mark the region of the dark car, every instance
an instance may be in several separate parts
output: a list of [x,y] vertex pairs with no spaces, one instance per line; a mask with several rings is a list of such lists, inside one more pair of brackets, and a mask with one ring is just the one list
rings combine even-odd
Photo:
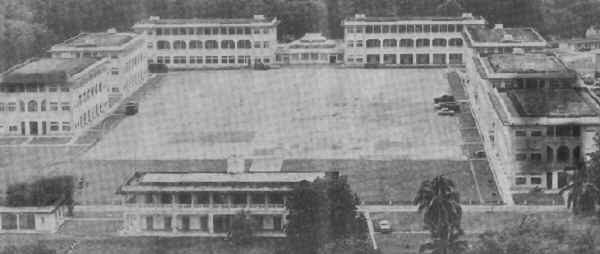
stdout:
[[254,69],[257,70],[269,70],[270,68],[270,66],[265,64],[261,62],[258,62],[254,64]]
[[164,64],[158,63],[148,64],[148,69],[150,73],[164,73],[168,72],[168,67]]
[[437,104],[443,102],[454,102],[455,100],[454,96],[450,95],[442,95],[442,96],[434,98],[433,101],[433,102]]
[[130,101],[125,104],[125,114],[128,115],[134,115],[138,113],[138,110],[139,106],[137,102]]
[[485,158],[486,156],[486,155],[485,151],[481,150],[479,151],[475,151],[473,154],[474,157],[477,158]]
[[436,109],[440,109],[445,108],[450,109],[457,112],[460,111],[460,105],[455,102],[441,102],[436,104],[435,104],[434,108]]

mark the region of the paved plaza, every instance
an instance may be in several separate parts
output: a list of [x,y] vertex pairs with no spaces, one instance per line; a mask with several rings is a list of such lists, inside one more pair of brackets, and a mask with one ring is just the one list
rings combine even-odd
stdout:
[[175,72],[167,74],[152,92],[140,102],[140,113],[126,119],[84,155],[84,159],[197,159],[226,158],[234,154],[248,158],[274,157],[279,158],[410,159],[463,159],[460,146],[461,141],[456,118],[436,115],[432,103],[432,98],[450,90],[445,75],[447,69],[369,69],[313,68],[287,68],[265,71],[241,70],[234,71],[226,70]]

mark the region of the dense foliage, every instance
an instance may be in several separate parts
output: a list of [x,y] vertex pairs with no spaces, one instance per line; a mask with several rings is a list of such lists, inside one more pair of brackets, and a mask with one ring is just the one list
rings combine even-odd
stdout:
[[357,213],[358,198],[352,193],[345,177],[318,179],[312,183],[304,181],[292,191],[287,204],[289,212],[286,232],[288,237],[289,251],[300,254],[329,253],[368,253],[371,249],[369,244],[365,218]]
[[254,220],[252,220],[249,212],[242,211],[234,216],[232,222],[231,233],[230,237],[232,242],[237,245],[243,245],[252,243],[252,242],[257,226]]
[[62,199],[64,199],[67,205],[73,205],[73,198],[74,184],[72,176],[57,176],[55,177],[43,178],[28,184],[20,183],[9,185],[6,192],[7,196],[7,204],[10,206],[48,206],[54,204]]
[[168,18],[225,18],[250,17],[254,14],[263,14],[270,17],[277,16],[281,22],[278,28],[279,39],[284,41],[297,38],[307,32],[322,32],[329,37],[340,38],[344,35],[340,21],[359,12],[374,16],[415,16],[438,15],[458,15],[463,12],[470,12],[483,16],[492,23],[502,23],[508,26],[532,26],[548,37],[559,37],[582,36],[588,27],[600,23],[600,1],[594,0],[465,0],[304,0],[112,0],[5,0],[0,2],[0,70],[3,70],[30,57],[42,54],[54,44],[84,31],[92,32],[103,31],[112,27],[122,30],[127,30],[139,19],[153,15]]
[[414,202],[418,207],[418,211],[424,213],[424,225],[430,232],[432,241],[421,246],[420,253],[430,249],[434,254],[456,254],[461,253],[468,248],[467,242],[459,239],[464,233],[461,227],[462,211],[460,204],[460,196],[453,181],[443,176],[438,176],[430,180],[423,181],[418,191]]

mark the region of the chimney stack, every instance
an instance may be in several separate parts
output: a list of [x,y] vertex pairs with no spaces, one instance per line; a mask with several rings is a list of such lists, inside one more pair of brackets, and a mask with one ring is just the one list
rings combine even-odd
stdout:
[[495,24],[494,27],[494,29],[503,29],[503,24]]

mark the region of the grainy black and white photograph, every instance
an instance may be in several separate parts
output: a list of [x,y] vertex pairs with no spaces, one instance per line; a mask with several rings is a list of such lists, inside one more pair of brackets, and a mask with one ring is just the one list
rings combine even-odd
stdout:
[[600,254],[600,0],[0,0],[0,254],[511,254]]

